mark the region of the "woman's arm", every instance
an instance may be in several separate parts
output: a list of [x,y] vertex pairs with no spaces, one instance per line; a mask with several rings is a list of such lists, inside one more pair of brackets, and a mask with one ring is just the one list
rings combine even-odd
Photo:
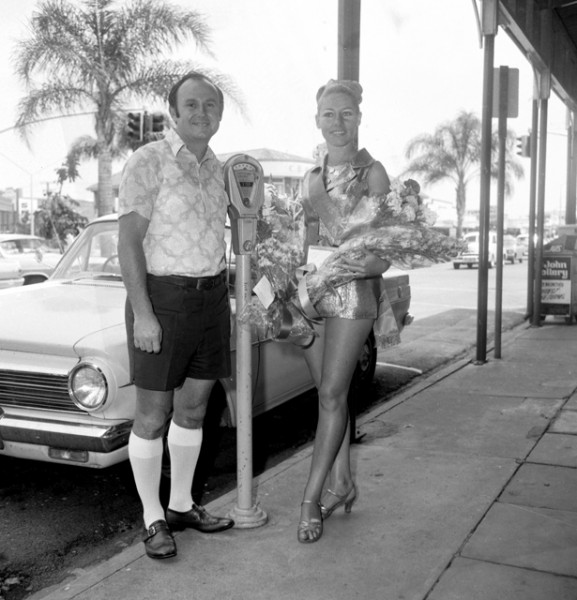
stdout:
[[371,167],[367,176],[367,181],[370,195],[377,195],[388,194],[390,191],[390,180],[384,166],[379,161],[375,161]]

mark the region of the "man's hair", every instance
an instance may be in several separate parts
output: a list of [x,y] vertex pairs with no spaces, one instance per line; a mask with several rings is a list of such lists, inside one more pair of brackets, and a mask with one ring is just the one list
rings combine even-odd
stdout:
[[168,95],[168,101],[169,105],[175,112],[176,116],[179,116],[177,104],[177,97],[178,91],[184,82],[190,80],[202,81],[212,86],[216,90],[222,114],[224,106],[224,97],[220,88],[206,76],[193,70],[185,75],[173,85]]

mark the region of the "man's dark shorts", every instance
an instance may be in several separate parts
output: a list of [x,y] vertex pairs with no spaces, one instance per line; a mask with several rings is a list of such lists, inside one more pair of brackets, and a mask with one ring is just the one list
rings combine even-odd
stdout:
[[134,337],[133,333],[134,317],[130,303],[126,301],[126,326],[132,383],[143,389],[162,391],[172,390],[181,386],[187,377],[205,380],[214,380],[230,376],[231,370],[230,345],[230,306],[225,272],[213,278],[198,279],[178,276],[147,276],[148,289],[153,308],[162,328],[161,352],[156,354],[143,351],[134,347]]

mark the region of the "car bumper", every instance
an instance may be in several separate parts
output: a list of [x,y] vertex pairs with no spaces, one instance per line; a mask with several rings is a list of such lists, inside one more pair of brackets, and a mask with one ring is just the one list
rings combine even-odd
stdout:
[[127,459],[127,445],[133,421],[120,421],[101,423],[72,421],[64,418],[31,416],[9,413],[0,409],[0,455],[63,463],[75,464],[97,468],[109,466]]
[[469,255],[465,256],[460,256],[453,260],[454,264],[476,264],[479,262],[478,255]]

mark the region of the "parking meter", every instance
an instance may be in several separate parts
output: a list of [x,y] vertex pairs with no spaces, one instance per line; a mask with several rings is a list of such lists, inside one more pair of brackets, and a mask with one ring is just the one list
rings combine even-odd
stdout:
[[264,202],[264,184],[262,166],[253,158],[244,154],[238,154],[231,157],[224,165],[225,187],[229,197],[229,214],[231,221],[232,242],[234,251],[237,256],[235,267],[236,353],[237,465],[237,503],[231,514],[237,528],[259,527],[268,521],[267,515],[253,499],[252,430],[252,332],[249,324],[238,319],[251,300],[251,254],[255,248],[257,228],[257,215]]
[[251,254],[255,246],[256,241],[257,215],[264,202],[264,186],[263,171],[259,162],[250,156],[243,154],[237,154],[228,159],[224,166],[225,187],[229,197],[229,213],[231,220],[232,244],[236,255]]

